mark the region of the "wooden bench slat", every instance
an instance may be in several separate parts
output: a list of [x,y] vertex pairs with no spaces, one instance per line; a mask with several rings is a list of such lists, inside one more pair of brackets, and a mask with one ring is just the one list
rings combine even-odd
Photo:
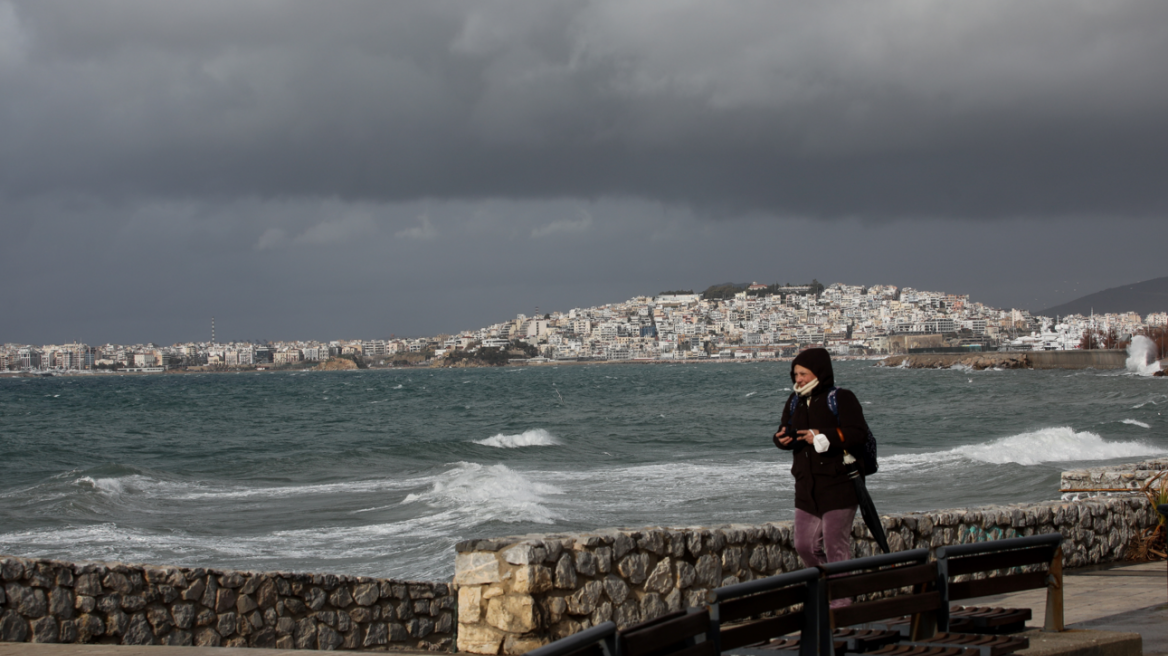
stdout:
[[769,639],[789,634],[801,629],[804,621],[801,613],[793,613],[778,617],[760,620],[746,624],[722,628],[720,632],[721,645],[723,650],[731,649],[765,641]]
[[936,580],[936,563],[925,564],[898,568],[827,579],[830,600],[909,586],[924,583],[931,583]]
[[939,609],[941,601],[940,594],[937,590],[909,595],[905,595],[873,601],[857,603],[831,611],[835,626],[846,626],[909,615]]
[[1055,548],[1046,546],[1036,547],[952,558],[948,558],[948,570],[949,576],[996,570],[1035,564],[1049,564],[1053,557]]
[[727,622],[759,615],[763,613],[783,609],[805,601],[807,588],[805,584],[800,584],[791,587],[724,601],[719,604],[719,613],[720,621]]
[[951,601],[994,595],[1046,587],[1046,572],[1033,572],[1029,573],[958,582],[950,582],[948,586],[949,592],[948,596]]

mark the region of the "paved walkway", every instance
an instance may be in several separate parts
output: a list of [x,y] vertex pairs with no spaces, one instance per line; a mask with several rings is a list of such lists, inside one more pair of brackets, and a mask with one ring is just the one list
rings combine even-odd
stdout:
[[[1141,633],[1145,655],[1168,655],[1168,565],[1164,562],[1147,563],[1068,571],[1064,578],[1064,617],[1068,629]],[[180,651],[182,656],[292,656],[297,652],[268,649],[248,649],[98,645],[62,645],[0,642],[0,656],[172,656]],[[1034,618],[1029,625],[1041,628],[1045,614],[1045,589],[969,600],[968,605],[988,605],[1032,608]],[[392,652],[400,654],[424,652]]]

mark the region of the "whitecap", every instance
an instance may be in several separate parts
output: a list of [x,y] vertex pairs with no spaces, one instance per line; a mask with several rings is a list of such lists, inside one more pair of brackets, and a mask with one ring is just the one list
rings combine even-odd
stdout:
[[399,384],[395,386],[391,389],[403,389],[403,385],[401,384]]
[[452,469],[437,477],[429,491],[407,495],[401,504],[423,503],[435,508],[455,512],[466,518],[473,518],[472,524],[480,524],[488,521],[550,523],[562,518],[544,505],[546,496],[563,494],[558,486],[533,481],[502,464],[486,466],[478,463],[458,462]]
[[1096,461],[1111,459],[1156,456],[1167,452],[1163,449],[1136,442],[1107,442],[1099,435],[1088,431],[1076,432],[1072,428],[1064,426],[1047,428],[1002,438],[983,444],[961,446],[942,453],[987,463],[998,464],[1014,463],[1024,465],[1033,465],[1048,462]]
[[1144,422],[1133,419],[1124,419],[1121,423],[1138,426],[1143,428],[1150,429],[1151,427],[1150,425]]
[[744,395],[746,396],[744,397],[748,398],[755,395],[758,392],[750,392]]
[[475,440],[474,443],[481,445],[499,448],[516,448],[534,446],[548,446],[561,445],[560,441],[543,428],[529,429],[519,434],[506,435],[501,433],[482,440]]

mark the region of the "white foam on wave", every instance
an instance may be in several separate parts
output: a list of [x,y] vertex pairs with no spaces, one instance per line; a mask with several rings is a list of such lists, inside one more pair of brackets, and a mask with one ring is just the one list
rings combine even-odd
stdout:
[[1005,437],[983,444],[967,445],[940,452],[917,454],[902,454],[881,459],[882,472],[886,462],[897,469],[932,464],[939,464],[956,459],[965,459],[994,464],[1008,464],[1035,465],[1047,462],[1098,461],[1121,458],[1155,456],[1167,453],[1164,449],[1137,442],[1106,442],[1100,435],[1087,431],[1077,432],[1066,426],[1040,429],[1036,431]]
[[543,428],[526,430],[522,433],[509,435],[500,433],[482,440],[474,440],[475,444],[499,448],[516,448],[536,446],[552,446],[561,445],[560,441]]
[[1124,419],[1121,423],[1132,425],[1139,426],[1143,428],[1150,429],[1151,427],[1150,425],[1144,422],[1133,419]]
[[246,498],[268,498],[272,499],[314,495],[325,495],[343,493],[365,493],[407,489],[429,483],[428,478],[400,479],[380,479],[272,487],[216,484],[203,481],[178,481],[162,480],[139,474],[117,477],[98,477],[83,476],[76,479],[75,484],[92,489],[108,497],[118,498],[135,495],[149,498],[177,501],[192,500]]
[[758,392],[749,392],[744,396],[748,398],[755,395]]
[[1156,358],[1158,348],[1153,340],[1143,335],[1135,335],[1127,348],[1128,357],[1126,363],[1126,371],[1143,376],[1151,376],[1162,369],[1160,363]]
[[429,491],[407,495],[401,504],[423,503],[435,508],[454,512],[476,524],[493,520],[511,523],[517,522],[552,523],[561,516],[545,507],[546,496],[563,494],[562,490],[554,485],[536,482],[502,464],[484,465],[477,463],[460,462],[454,464],[454,468],[437,477]]

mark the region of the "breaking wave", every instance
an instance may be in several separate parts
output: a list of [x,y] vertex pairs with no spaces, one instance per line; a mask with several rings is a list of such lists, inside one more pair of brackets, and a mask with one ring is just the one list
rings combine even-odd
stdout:
[[520,434],[505,435],[501,433],[482,440],[475,440],[474,443],[481,445],[499,448],[515,448],[535,446],[550,446],[561,445],[560,441],[544,429],[537,428],[525,431]]

